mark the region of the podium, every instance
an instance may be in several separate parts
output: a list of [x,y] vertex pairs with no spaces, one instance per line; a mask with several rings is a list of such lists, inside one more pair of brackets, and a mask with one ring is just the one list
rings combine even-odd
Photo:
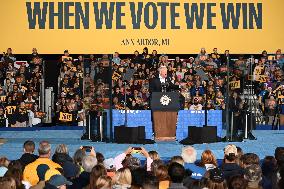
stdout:
[[177,92],[154,92],[152,93],[151,102],[151,108],[152,112],[153,124],[155,136],[155,140],[160,141],[168,141],[175,140],[176,138],[176,130],[177,118],[177,114],[180,108],[180,105],[179,100],[180,94]]

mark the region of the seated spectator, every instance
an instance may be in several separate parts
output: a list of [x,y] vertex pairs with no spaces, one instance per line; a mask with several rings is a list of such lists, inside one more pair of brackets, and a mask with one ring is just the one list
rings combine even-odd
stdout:
[[197,154],[196,150],[192,147],[191,146],[187,146],[182,149],[181,157],[182,157],[185,163],[184,167],[186,168],[184,169],[188,169],[193,172],[192,173],[191,177],[195,179],[199,179],[200,180],[202,178],[206,171],[206,169],[202,167],[197,166],[195,163],[197,158]]
[[183,166],[181,164],[177,163],[173,162],[175,163],[170,164],[168,171],[171,181],[169,188],[170,189],[186,189],[186,188],[183,184],[183,180],[185,177],[185,170]]
[[39,181],[38,175],[37,172],[37,167],[42,164],[46,164],[51,169],[61,169],[61,166],[58,164],[49,159],[51,155],[51,146],[48,141],[41,141],[38,148],[39,158],[33,162],[27,165],[24,170],[23,175],[23,180],[29,182],[32,186],[37,184]]
[[23,146],[23,149],[24,153],[19,160],[23,167],[24,170],[25,166],[35,161],[38,157],[38,156],[34,154],[35,147],[35,143],[32,141],[28,140],[27,142],[26,140]]
[[122,168],[118,170],[115,175],[113,179],[113,188],[116,189],[126,189],[131,188],[132,178],[132,176],[130,170],[127,168]]
[[203,107],[200,103],[198,98],[194,98],[193,103],[189,108],[189,110],[202,110]]
[[237,161],[237,147],[234,145],[230,144],[226,146],[224,150],[224,162],[221,166],[220,168],[223,170],[226,181],[228,182],[230,178],[231,177],[235,175],[243,175],[243,169],[236,163]]
[[118,65],[120,65],[121,60],[119,56],[119,53],[117,52],[115,52],[113,56],[112,62]]

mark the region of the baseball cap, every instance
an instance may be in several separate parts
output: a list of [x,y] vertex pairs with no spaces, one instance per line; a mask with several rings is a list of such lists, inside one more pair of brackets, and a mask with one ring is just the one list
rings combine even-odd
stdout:
[[210,180],[212,180],[214,182],[220,183],[224,181],[225,179],[223,171],[219,168],[213,168],[215,169],[210,169],[209,172],[210,176]]
[[235,145],[231,144],[230,144],[226,146],[224,150],[224,154],[229,156],[231,154],[235,155],[236,157],[238,153],[237,152],[237,147]]
[[54,175],[48,180],[47,184],[48,183],[51,185],[58,187],[58,186],[67,185],[72,185],[73,183],[67,180],[64,176],[60,175]]
[[116,168],[115,167],[115,163],[113,158],[108,158],[110,159],[105,159],[103,163],[105,168],[108,170]]

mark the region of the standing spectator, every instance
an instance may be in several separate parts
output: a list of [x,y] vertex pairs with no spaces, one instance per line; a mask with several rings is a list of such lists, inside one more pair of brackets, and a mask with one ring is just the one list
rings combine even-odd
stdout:
[[246,189],[247,187],[247,181],[243,176],[239,175],[234,175],[236,176],[232,176],[229,181],[228,184],[228,189]]
[[230,178],[231,177],[235,175],[243,175],[243,169],[236,163],[237,161],[237,149],[235,145],[230,144],[226,146],[224,150],[224,162],[221,167],[221,168],[224,172],[225,179],[228,181]]
[[95,153],[94,148],[92,148],[90,154],[83,157],[82,162],[83,173],[82,171],[78,178],[74,179],[72,187],[72,189],[81,189],[89,185],[90,181],[90,175],[92,171],[92,170],[97,164],[96,154]]
[[225,179],[223,171],[219,168],[213,168],[215,169],[210,169],[207,174],[208,174],[208,178],[206,180],[206,187],[209,189],[214,189],[218,188],[219,189],[227,189],[227,185]]
[[130,170],[127,168],[122,168],[118,170],[115,175],[113,179],[113,184],[114,182],[113,189],[127,189],[131,188],[131,186],[132,178]]
[[207,171],[211,169],[213,169],[217,167],[218,165],[217,166],[217,161],[212,151],[210,150],[206,150],[202,153],[201,158],[200,166],[205,167]]
[[173,163],[169,166],[168,170],[171,181],[169,188],[170,189],[186,189],[186,188],[183,184],[183,180],[185,177],[185,170],[183,166],[181,164],[177,163]]
[[96,187],[96,183],[99,177],[104,176],[102,175],[107,175],[107,171],[105,167],[103,165],[99,164],[95,166],[94,166],[90,174],[90,180],[89,184],[87,188],[92,189]]
[[261,183],[262,177],[262,171],[260,166],[258,165],[252,165],[250,166],[246,168],[245,167],[244,173],[245,171],[244,176],[244,178],[248,181],[248,185],[247,189],[262,189],[261,185],[260,181]]
[[70,161],[68,162],[73,162],[72,158],[69,155],[68,149],[66,145],[64,144],[59,144],[56,148],[54,155],[52,157],[52,161],[54,161],[54,162],[59,164],[59,165],[63,166],[65,162]]
[[197,157],[197,153],[195,149],[191,146],[187,146],[182,149],[181,157],[182,157],[185,163],[185,169],[188,169],[192,171],[192,173],[191,177],[195,179],[201,179],[205,173],[206,171],[207,170],[203,167],[200,167],[195,164]]
[[35,148],[35,143],[33,141],[29,140],[28,140],[24,142],[23,149],[24,153],[19,160],[23,167],[24,170],[25,166],[33,162],[37,159],[38,159],[38,156],[34,154]]
[[112,189],[112,181],[111,177],[104,175],[106,176],[103,176],[99,177],[96,183],[96,184],[95,188],[98,189]]

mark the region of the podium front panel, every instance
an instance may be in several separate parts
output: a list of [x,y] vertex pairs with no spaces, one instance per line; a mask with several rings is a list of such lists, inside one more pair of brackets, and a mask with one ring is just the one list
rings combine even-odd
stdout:
[[154,111],[178,111],[180,108],[180,94],[177,92],[153,92],[151,98],[151,109]]

